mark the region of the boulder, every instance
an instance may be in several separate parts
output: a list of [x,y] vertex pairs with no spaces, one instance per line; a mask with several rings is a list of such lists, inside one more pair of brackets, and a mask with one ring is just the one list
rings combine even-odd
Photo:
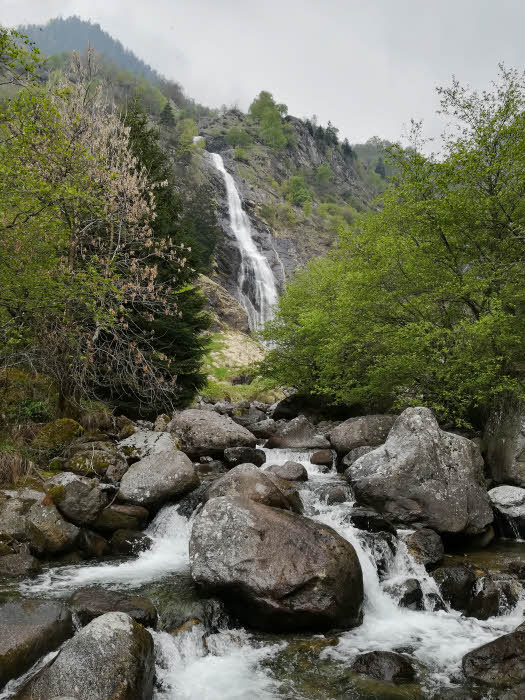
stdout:
[[153,431],[140,429],[125,439],[119,442],[117,446],[118,450],[125,456],[129,463],[154,455],[179,449],[179,444],[168,431]]
[[278,425],[275,420],[267,418],[256,423],[250,424],[250,431],[256,438],[261,440],[265,440],[273,436],[278,430]]
[[310,461],[312,465],[331,467],[333,463],[334,459],[334,453],[329,449],[321,449],[323,450],[318,450],[311,455]]
[[70,458],[66,464],[67,469],[81,476],[94,477],[92,476],[106,477],[114,479],[121,476],[127,470],[127,463],[123,457],[115,452],[99,449],[87,449],[79,451]]
[[150,548],[153,541],[150,537],[141,531],[126,529],[119,529],[113,533],[110,543],[111,549],[114,554],[125,555],[135,555]]
[[[515,631],[498,638],[469,652],[463,657],[462,664],[464,674],[468,680],[500,690],[518,688],[525,691],[525,624],[521,624]],[[515,697],[524,697],[522,693]]]
[[33,439],[33,446],[52,454],[60,451],[70,442],[83,431],[82,426],[74,420],[66,418],[62,418],[53,421],[43,426]]
[[265,473],[271,473],[289,481],[308,481],[308,474],[306,469],[302,464],[292,461],[288,461],[281,465],[271,465],[265,468]]
[[26,577],[38,574],[41,570],[41,564],[36,558],[29,554],[23,553],[12,553],[0,557],[0,577],[14,578],[17,577]]
[[456,566],[452,566],[440,567],[433,571],[432,575],[436,582],[443,598],[452,608],[459,611],[466,612],[470,605],[472,597],[472,593],[477,577],[474,568],[467,564],[463,564]]
[[474,535],[482,532],[494,519],[483,481],[483,461],[477,445],[466,438],[442,431],[430,410],[421,407],[406,409],[396,421],[385,444],[360,458],[345,471],[345,476],[354,487],[358,501],[371,506],[383,513],[396,525],[428,527],[442,534]]
[[228,448],[224,450],[224,459],[228,466],[234,467],[240,464],[249,463],[254,464],[259,467],[265,463],[266,459],[266,455],[263,450],[249,447],[234,447],[232,448]]
[[202,498],[203,502],[207,502],[218,497],[231,496],[243,497],[268,506],[290,510],[294,510],[294,503],[287,498],[265,472],[261,472],[254,464],[242,464],[234,468],[211,484],[204,493]]
[[327,448],[331,447],[327,439],[317,432],[315,427],[306,417],[301,415],[293,419],[278,429],[277,433],[270,437],[265,446],[268,448],[299,448],[304,449]]
[[419,563],[427,567],[439,564],[444,556],[444,547],[440,536],[432,530],[427,528],[423,528],[408,535],[403,539],[409,552],[417,563]]
[[[20,498],[10,498],[0,497],[0,526],[2,531],[16,540],[23,541],[27,541],[27,514],[30,508],[35,502],[27,501]],[[44,494],[40,492],[40,500],[44,499]]]
[[40,555],[57,554],[72,550],[76,544],[79,533],[79,528],[64,520],[55,506],[35,503],[30,509],[27,515],[27,532],[31,550]]
[[311,487],[319,500],[326,505],[331,505],[355,501],[354,500],[354,494],[352,488],[346,482],[341,479],[317,483],[311,482]]
[[483,441],[486,449],[485,459],[492,479],[496,484],[510,484],[525,488],[525,403],[515,399],[507,398],[492,412],[487,423]]
[[120,484],[119,497],[122,501],[136,505],[158,507],[167,501],[179,498],[199,485],[199,480],[196,468],[191,461],[183,452],[172,450],[172,451],[155,454],[145,458],[131,466],[122,479]]
[[232,418],[236,423],[249,429],[255,424],[267,418],[266,413],[252,405],[247,406],[249,407],[241,407],[233,410],[232,414]]
[[190,566],[193,579],[204,590],[220,596],[240,619],[254,627],[276,631],[289,631],[305,629],[324,630],[335,627],[349,628],[360,624],[362,619],[363,583],[359,561],[352,545],[329,527],[303,517],[242,498],[221,497],[210,500],[195,518],[190,540]]
[[22,599],[5,603],[0,606],[0,689],[8,680],[19,676],[29,669],[40,657],[54,650],[73,634],[73,628],[71,614],[64,604],[53,601]]
[[366,416],[358,417],[348,419],[331,431],[329,435],[330,443],[340,457],[348,453],[355,448],[366,446],[376,447],[385,442],[390,431],[396,419],[396,416],[388,415],[370,415]]
[[157,610],[151,601],[145,597],[108,590],[101,587],[88,587],[76,591],[69,600],[69,607],[82,627],[86,625],[94,619],[109,612],[121,612],[125,613],[144,626],[155,627],[157,620]]
[[207,455],[222,458],[225,449],[233,447],[256,447],[256,439],[253,434],[243,427],[234,422],[231,418],[225,415],[221,415],[213,411],[201,411],[197,409],[188,409],[176,415],[170,423],[168,429],[181,440],[181,449],[192,458],[196,458]]
[[96,618],[64,645],[55,660],[41,671],[21,692],[19,700],[49,700],[53,698],[73,697],[78,698],[80,693],[83,700],[151,700],[153,689],[154,663],[154,649],[151,634],[127,614],[120,612],[110,612]]
[[424,595],[419,580],[415,578],[410,578],[400,582],[387,584],[384,589],[396,599],[399,606],[405,608],[413,610],[424,610]]
[[111,504],[102,511],[93,525],[94,528],[105,533],[110,533],[120,529],[128,529],[137,530],[143,528],[147,521],[149,516],[149,511],[145,508],[141,506],[117,504]]
[[410,682],[414,680],[416,676],[416,672],[414,667],[410,661],[403,655],[395,652],[385,651],[373,651],[359,654],[356,658],[352,666],[354,672],[380,681],[397,683]]
[[304,509],[302,500],[299,493],[296,482],[286,480],[271,472],[267,472],[266,475],[285,497],[290,505],[290,511],[300,514],[303,514]]
[[353,465],[355,461],[364,455],[369,453],[373,451],[377,447],[369,446],[360,446],[362,447],[357,447],[351,450],[346,454],[338,465],[338,469],[341,471],[345,471],[349,467]]
[[491,503],[496,515],[496,526],[500,536],[515,539],[521,539],[525,538],[525,488],[507,485],[503,485],[491,489],[488,493]]
[[70,472],[64,472],[53,477],[46,482],[45,487],[46,494],[51,497],[53,502],[64,517],[78,525],[83,525],[93,523],[108,502],[108,497],[106,492],[100,488],[98,479],[79,476]]

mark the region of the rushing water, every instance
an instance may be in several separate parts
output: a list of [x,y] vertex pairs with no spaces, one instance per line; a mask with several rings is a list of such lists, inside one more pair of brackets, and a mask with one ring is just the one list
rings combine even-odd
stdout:
[[274,276],[266,257],[258,250],[253,238],[251,224],[248,216],[242,207],[242,203],[232,175],[226,171],[222,157],[216,153],[210,153],[208,156],[216,169],[222,174],[226,186],[229,216],[232,231],[236,239],[241,256],[241,263],[238,274],[238,286],[240,299],[247,312],[251,330],[260,330],[272,316],[274,307],[278,299],[278,294]]
[[[349,503],[326,505],[314,487],[342,478],[333,471],[326,475],[310,463],[308,451],[267,450],[267,463],[280,464],[290,459],[302,462],[309,472],[309,481],[300,487],[306,515],[330,526],[352,543],[358,555],[363,572],[365,599],[363,625],[338,636],[333,645],[325,647],[316,663],[325,665],[330,669],[348,669],[357,653],[372,650],[403,650],[420,666],[423,697],[435,699],[444,697],[461,683],[460,661],[466,652],[512,630],[523,621],[524,602],[508,614],[483,621],[465,617],[454,611],[433,612],[430,594],[438,593],[434,582],[422,566],[415,563],[401,542],[380,581],[368,535],[356,529],[348,522]],[[304,656],[293,668],[282,670],[282,658],[298,638],[248,633],[245,629],[221,629],[210,635],[201,623],[175,635],[153,630],[157,662],[157,679],[156,700],[243,700],[279,698],[288,700],[384,697],[355,691],[347,695],[329,689],[322,678],[315,679],[322,667],[313,665],[315,690],[303,691],[301,683],[309,669]],[[134,560],[54,568],[20,587],[24,595],[42,597],[66,597],[79,587],[94,584],[120,589],[132,589],[148,594],[159,585],[172,601],[186,594],[183,587],[193,587],[189,578],[188,545],[191,523],[179,514],[176,506],[165,506],[147,530],[154,544]],[[391,592],[392,585],[409,578],[418,578],[426,597],[426,610],[416,611],[400,608]],[[151,595],[162,617],[162,609],[155,595]],[[325,639],[318,635],[309,639]]]

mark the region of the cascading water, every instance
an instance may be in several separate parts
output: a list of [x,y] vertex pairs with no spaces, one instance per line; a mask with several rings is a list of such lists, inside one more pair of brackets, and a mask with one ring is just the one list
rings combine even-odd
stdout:
[[[327,505],[317,487],[342,479],[333,470],[326,474],[310,463],[311,451],[266,450],[268,464],[282,464],[290,459],[301,462],[307,469],[310,479],[301,486],[301,495],[307,516],[330,526],[354,545],[362,567],[365,593],[364,617],[362,625],[339,635],[337,644],[325,648],[320,657],[321,662],[338,668],[348,668],[358,653],[375,650],[402,650],[427,669],[422,680],[423,698],[445,697],[445,688],[453,688],[461,677],[460,662],[464,653],[512,630],[523,621],[523,600],[508,614],[481,621],[450,610],[433,611],[430,596],[423,611],[414,611],[399,607],[391,592],[391,584],[417,577],[425,594],[436,593],[435,583],[422,566],[415,563],[401,541],[380,580],[372,548],[365,532],[355,529],[348,520],[349,503]],[[243,629],[221,629],[209,634],[201,623],[173,635],[162,631],[152,631],[157,659],[155,700],[267,700],[274,699],[336,698],[342,695],[325,691],[321,684],[317,694],[303,693],[294,677],[278,677],[279,660],[293,640],[252,634]],[[54,568],[20,588],[24,595],[42,597],[66,597],[79,587],[93,584],[120,589],[135,589],[148,595],[148,587],[163,585],[173,599],[183,595],[181,585],[190,586],[188,548],[191,522],[179,514],[176,506],[168,505],[161,510],[147,531],[153,542],[151,548],[134,559],[119,563],[105,563]],[[20,683],[14,681],[0,695],[0,700],[13,697]],[[294,672],[298,675],[304,672],[300,663]]]
[[226,186],[230,224],[241,254],[241,263],[238,275],[238,286],[240,300],[247,312],[251,330],[260,330],[273,314],[273,309],[278,299],[278,294],[274,275],[266,258],[257,248],[252,235],[252,229],[249,218],[242,206],[241,199],[231,174],[226,171],[222,157],[216,153],[209,153],[208,156],[215,167],[223,176]]

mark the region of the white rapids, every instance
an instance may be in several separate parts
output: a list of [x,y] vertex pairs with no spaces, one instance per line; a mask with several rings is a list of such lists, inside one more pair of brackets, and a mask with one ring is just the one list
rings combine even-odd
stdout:
[[248,314],[250,329],[255,330],[260,330],[273,314],[274,307],[278,299],[278,293],[274,275],[265,256],[258,250],[252,235],[252,227],[248,216],[243,208],[240,196],[232,176],[225,168],[222,157],[216,153],[209,153],[208,156],[216,169],[222,174],[226,186],[229,215],[231,229],[236,239],[241,256],[241,263],[238,273],[238,287],[240,300]]
[[[436,691],[453,686],[461,678],[460,661],[466,652],[511,631],[523,621],[524,602],[520,601],[510,613],[483,621],[466,617],[455,611],[432,611],[429,598],[425,611],[412,611],[398,606],[394,597],[387,592],[388,585],[410,578],[418,578],[425,595],[436,592],[435,583],[422,566],[415,563],[402,543],[389,562],[384,580],[380,581],[372,551],[367,543],[367,536],[347,522],[349,503],[327,506],[308,485],[341,479],[334,471],[324,474],[310,462],[311,451],[283,450],[267,450],[267,464],[282,464],[289,460],[300,461],[307,469],[310,481],[300,486],[306,515],[330,526],[354,545],[363,573],[365,596],[363,625],[339,635],[339,643],[322,651],[322,657],[349,666],[357,654],[364,651],[403,649],[428,669],[423,685],[428,697],[436,697]],[[222,630],[208,636],[200,623],[174,636],[164,632],[152,631],[156,652],[156,700],[265,700],[291,698],[303,700],[304,696],[298,691],[290,695],[290,686],[285,690],[272,674],[270,660],[286,646],[287,640],[269,642],[242,629]],[[94,584],[120,588],[139,588],[145,584],[167,578],[175,573],[188,574],[188,547],[191,522],[179,514],[176,506],[165,506],[147,530],[154,545],[135,559],[124,562],[54,568],[21,588],[24,595],[45,597],[64,596],[82,586]]]

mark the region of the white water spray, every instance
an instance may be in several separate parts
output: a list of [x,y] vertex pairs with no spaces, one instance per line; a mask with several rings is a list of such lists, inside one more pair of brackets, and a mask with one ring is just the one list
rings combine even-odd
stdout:
[[230,224],[241,254],[241,263],[238,274],[238,284],[240,300],[247,312],[251,330],[260,330],[272,316],[274,307],[278,299],[278,294],[274,275],[265,256],[258,250],[252,236],[252,230],[249,218],[243,208],[241,200],[233,178],[230,173],[226,171],[222,157],[216,153],[210,153],[209,156],[214,166],[223,176],[226,186]]

